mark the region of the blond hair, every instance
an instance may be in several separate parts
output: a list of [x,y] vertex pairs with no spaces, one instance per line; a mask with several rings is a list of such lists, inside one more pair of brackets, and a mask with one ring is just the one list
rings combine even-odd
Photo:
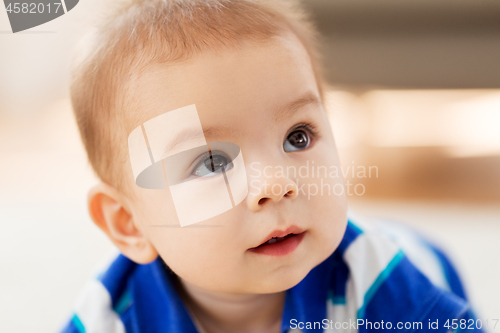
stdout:
[[72,66],[70,92],[73,109],[89,161],[98,177],[103,181],[123,191],[126,190],[121,164],[128,163],[128,153],[121,147],[120,142],[125,142],[128,135],[126,105],[126,99],[122,98],[129,78],[149,64],[178,62],[195,56],[201,52],[233,47],[243,41],[262,41],[288,30],[296,35],[309,53],[321,96],[323,97],[323,85],[317,50],[318,35],[308,16],[296,1],[288,0],[130,0],[120,2],[80,43]]

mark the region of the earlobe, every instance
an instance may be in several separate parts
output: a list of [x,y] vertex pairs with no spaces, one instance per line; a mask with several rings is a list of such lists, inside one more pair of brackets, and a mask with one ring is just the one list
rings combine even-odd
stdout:
[[157,251],[149,241],[138,228],[127,206],[125,197],[118,191],[114,188],[104,183],[99,183],[90,190],[88,194],[88,209],[91,217],[94,222],[111,240],[125,256],[138,263],[145,264],[154,261],[158,255]]

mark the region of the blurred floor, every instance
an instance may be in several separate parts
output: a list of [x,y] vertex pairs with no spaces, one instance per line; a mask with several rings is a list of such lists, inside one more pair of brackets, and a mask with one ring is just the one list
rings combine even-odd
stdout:
[[354,183],[361,181],[366,189],[365,196],[384,198],[429,199],[500,203],[500,132],[498,128],[500,121],[500,90],[467,90],[398,90],[332,91],[327,94],[327,104],[334,133],[343,164],[346,168],[373,167],[377,170],[371,177],[361,178],[346,171],[347,178]]
[[[91,222],[86,211],[86,192],[95,181],[87,162],[67,100],[62,100],[53,104],[46,110],[32,117],[12,118],[0,115],[0,219],[2,226],[0,237],[0,332],[55,332],[69,313],[79,290],[91,276],[92,268],[114,247]],[[26,320],[27,313],[31,319]]]

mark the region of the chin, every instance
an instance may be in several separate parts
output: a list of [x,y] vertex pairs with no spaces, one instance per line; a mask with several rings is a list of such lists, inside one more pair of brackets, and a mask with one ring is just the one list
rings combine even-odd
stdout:
[[273,293],[280,292],[284,291],[293,287],[302,281],[307,275],[316,265],[317,264],[306,263],[302,263],[299,265],[291,266],[281,270],[275,273],[271,276],[266,278],[262,278],[260,282],[257,290],[251,291],[254,293]]

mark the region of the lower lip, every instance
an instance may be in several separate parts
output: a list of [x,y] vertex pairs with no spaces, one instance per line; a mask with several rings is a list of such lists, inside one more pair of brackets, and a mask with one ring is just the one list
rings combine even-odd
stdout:
[[272,244],[268,244],[262,245],[258,247],[250,249],[251,252],[261,254],[273,256],[283,256],[288,254],[294,251],[303,239],[305,232],[301,232],[303,233],[289,237],[282,241]]

